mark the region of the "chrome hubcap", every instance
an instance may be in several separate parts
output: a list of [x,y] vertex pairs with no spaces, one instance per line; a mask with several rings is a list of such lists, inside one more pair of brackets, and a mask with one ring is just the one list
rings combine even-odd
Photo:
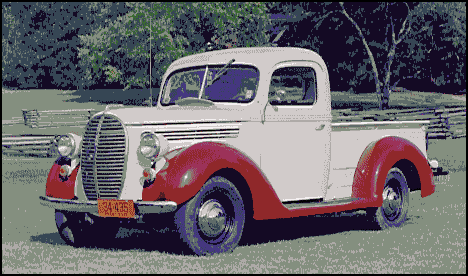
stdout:
[[223,233],[226,228],[227,224],[227,216],[224,208],[218,201],[214,199],[210,199],[202,205],[199,212],[198,221],[199,227],[203,234],[211,238],[214,238],[218,236]]
[[402,206],[402,199],[400,194],[391,187],[389,186],[388,186],[384,189],[383,194],[383,208],[386,216],[391,220],[392,220],[398,217],[401,212]]

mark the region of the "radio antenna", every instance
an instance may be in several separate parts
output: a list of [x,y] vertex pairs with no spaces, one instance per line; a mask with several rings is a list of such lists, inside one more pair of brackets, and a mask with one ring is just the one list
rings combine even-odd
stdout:
[[[152,27],[151,22],[151,12],[150,14],[150,39],[149,43],[150,51],[150,60],[149,64],[150,68],[150,77],[149,75],[150,83],[150,107],[152,107],[152,87],[151,83],[152,85],[151,74],[151,55],[152,57],[151,50],[151,25]],[[151,11],[152,11],[153,4],[151,2]]]

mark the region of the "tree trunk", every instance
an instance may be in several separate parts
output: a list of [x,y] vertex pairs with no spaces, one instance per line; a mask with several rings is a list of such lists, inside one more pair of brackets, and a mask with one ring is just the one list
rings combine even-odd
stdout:
[[388,85],[384,86],[383,91],[381,98],[380,104],[379,106],[380,110],[385,110],[389,109],[389,104],[390,90]]
[[384,110],[389,109],[389,100],[391,91],[390,82],[391,70],[391,65],[393,61],[393,59],[395,55],[396,50],[396,46],[397,45],[393,44],[388,54],[388,60],[387,64],[385,80],[383,86],[384,84],[383,94],[382,92],[381,102],[379,106],[380,110]]
[[357,24],[348,14],[344,8],[344,6],[343,2],[340,2],[340,6],[342,7],[342,13],[348,18],[358,31],[363,43],[370,58],[376,86],[376,92],[379,99],[379,109],[382,110],[383,106],[382,101],[383,103],[383,98],[381,94],[381,89],[380,91],[381,84],[379,80],[378,73],[375,61],[372,53],[367,43],[361,30]]

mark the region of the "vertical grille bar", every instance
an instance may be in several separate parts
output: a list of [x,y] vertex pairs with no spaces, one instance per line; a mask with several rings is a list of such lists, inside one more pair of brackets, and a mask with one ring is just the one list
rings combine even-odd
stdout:
[[93,171],[95,187],[96,195],[97,198],[100,198],[99,192],[98,179],[97,180],[98,169],[96,165],[97,147],[98,143],[99,145],[100,132],[104,116],[102,116],[99,121],[98,125],[97,126],[95,141],[94,146],[94,151],[96,154],[94,155],[93,162]]

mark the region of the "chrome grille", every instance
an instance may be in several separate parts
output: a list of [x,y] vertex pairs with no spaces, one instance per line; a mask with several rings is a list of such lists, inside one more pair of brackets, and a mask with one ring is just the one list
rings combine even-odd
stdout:
[[123,182],[123,176],[125,159],[126,139],[123,125],[120,122],[115,116],[103,114],[95,117],[90,120],[87,125],[83,140],[81,159],[82,169],[82,179],[84,190],[88,200],[107,199],[117,199],[120,194]]

